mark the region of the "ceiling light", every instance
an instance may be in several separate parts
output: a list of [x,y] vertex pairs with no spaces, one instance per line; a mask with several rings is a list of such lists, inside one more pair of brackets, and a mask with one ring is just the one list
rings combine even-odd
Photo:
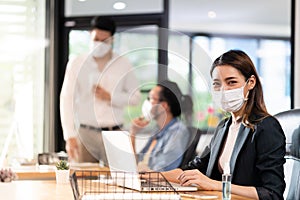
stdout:
[[216,18],[217,14],[215,13],[217,12],[211,11],[208,12],[208,17],[212,19],[215,18]]
[[87,0],[77,0],[80,2],[85,2]]
[[114,2],[113,8],[117,10],[121,10],[126,8],[126,4],[123,2],[116,2],[115,4]]

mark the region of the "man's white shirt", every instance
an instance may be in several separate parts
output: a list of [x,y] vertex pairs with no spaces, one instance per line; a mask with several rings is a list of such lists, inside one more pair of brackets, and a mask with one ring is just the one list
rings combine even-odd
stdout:
[[[138,83],[131,64],[126,58],[114,54],[111,60],[107,64],[102,71],[100,71],[94,59],[91,55],[85,54],[86,55],[81,55],[68,62],[65,77],[60,96],[60,109],[62,125],[65,140],[71,137],[75,137],[77,134],[77,129],[80,124],[85,124],[97,127],[108,127],[123,124],[124,120],[124,107],[128,105],[136,105],[140,102],[141,96]],[[93,89],[94,84],[102,87],[111,94],[111,100],[110,102],[97,99],[94,94]]]

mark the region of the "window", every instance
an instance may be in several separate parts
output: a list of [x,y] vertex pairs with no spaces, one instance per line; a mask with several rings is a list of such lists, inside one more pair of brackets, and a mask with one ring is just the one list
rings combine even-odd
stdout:
[[[282,111],[287,110],[291,108],[290,83],[291,70],[290,57],[290,43],[288,39],[269,39],[247,38],[235,38],[207,37],[199,36],[195,38],[195,42],[202,47],[207,50],[214,59],[222,53],[231,49],[240,49],[246,52],[251,58],[255,65],[259,75],[261,78],[264,92],[264,96],[267,108],[272,115]],[[207,43],[199,42],[205,38],[210,42]],[[276,106],[280,104],[280,107]]]
[[[177,82],[179,86],[184,94],[188,94],[192,97],[193,103],[193,114],[191,120],[186,122],[189,126],[190,125],[201,128],[213,127],[217,125],[218,119],[213,112],[209,90],[209,70],[211,63],[211,58],[205,50],[198,45],[194,45],[190,46],[192,38],[186,35],[177,33],[172,33],[170,37],[169,46],[169,63],[168,76],[170,80]],[[190,60],[190,52],[193,56],[193,60]]]
[[[193,97],[194,109],[192,125],[201,128],[215,127],[222,116],[219,110],[215,110],[211,100],[210,89],[210,76],[209,71],[213,60],[226,51],[233,49],[240,49],[246,52],[251,58],[254,63],[261,78],[263,86],[265,102],[268,110],[272,115],[291,108],[290,83],[291,70],[290,59],[290,43],[288,39],[264,39],[252,37],[247,38],[231,37],[214,37],[202,36],[188,37],[187,35],[176,33],[171,33],[169,39],[169,62],[168,75],[169,79],[177,82],[185,94],[189,94]],[[192,52],[191,60],[189,60],[189,56],[190,48]],[[276,106],[280,103],[280,107]]]
[[38,156],[36,155],[43,150],[44,105],[44,56],[45,46],[47,42],[45,40],[45,1],[24,0],[22,1],[6,1],[0,2],[0,55],[0,79],[1,83],[0,98],[0,148],[1,156],[0,165],[17,165],[21,163],[30,161]]
[[[190,37],[182,33],[173,31],[169,31],[168,62],[168,78],[172,81],[177,82],[183,93],[191,95],[193,100],[193,121],[188,123],[200,128],[215,127],[222,116],[218,110],[215,110],[211,100],[210,87],[210,76],[209,71],[213,60],[218,56],[231,49],[240,49],[246,52],[251,58],[255,65],[263,83],[265,101],[269,112],[274,114],[291,108],[290,85],[290,77],[291,73],[290,58],[290,42],[286,39],[267,39],[252,37],[220,37],[198,36]],[[136,70],[137,77],[143,87],[141,88],[144,92],[144,99],[147,95],[147,91],[157,82],[157,44],[158,40],[156,35],[157,27],[151,26],[144,26],[144,27],[129,29],[125,31],[117,33],[114,38],[114,48],[119,54],[123,54],[129,58]],[[87,31],[79,31],[73,30],[70,34],[70,56],[76,54],[80,51],[84,50],[88,50],[89,34]],[[134,107],[130,107],[126,113],[127,125],[129,124],[130,120],[140,114],[140,106]],[[278,108],[278,101],[282,106]],[[276,84],[273,83],[276,79]],[[78,44],[81,42],[85,44]],[[77,42],[74,42],[76,38]]]

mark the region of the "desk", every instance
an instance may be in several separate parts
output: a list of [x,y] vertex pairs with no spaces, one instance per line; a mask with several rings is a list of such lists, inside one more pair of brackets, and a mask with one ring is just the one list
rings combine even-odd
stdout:
[[[24,180],[22,181],[15,181],[8,183],[0,183],[0,189],[1,199],[18,200],[22,199],[39,200],[72,200],[74,199],[72,191],[70,184],[56,184],[56,180],[32,180],[34,181]],[[190,193],[191,194],[203,195],[214,196],[219,196],[215,199],[221,199],[221,192],[211,191],[199,191]],[[232,200],[249,200],[248,198],[242,197],[236,195],[232,195]],[[187,198],[183,197],[182,200],[194,200],[191,198]]]
[[0,189],[1,199],[14,200],[28,199],[33,200],[70,200],[74,199],[73,196],[72,190],[70,184],[56,184],[56,180],[42,181],[33,180],[35,181],[24,180],[26,181],[15,181],[8,183],[0,183]]
[[[61,200],[70,200],[74,199],[72,189],[70,184],[56,184],[55,177],[55,166],[33,166],[29,167],[24,167],[14,170],[18,176],[18,180],[10,183],[0,183],[0,189],[1,199],[17,200],[21,199],[42,200],[54,200],[52,199]],[[74,170],[99,170],[108,171],[108,168],[101,168],[96,164],[83,164],[79,165],[71,166],[71,172]],[[199,191],[195,192],[185,192],[188,194],[208,196],[216,196],[218,197],[213,199],[222,199],[222,193],[215,191]],[[232,195],[232,200],[250,200],[247,198],[235,195]],[[183,200],[192,200],[196,198],[192,198],[182,197]]]
[[[18,180],[55,180],[55,166],[50,166],[44,165],[39,166],[38,165],[34,166],[23,166],[16,168],[11,169],[17,174],[18,178]],[[109,168],[101,167],[101,169],[97,163],[77,163],[75,164],[71,164],[70,168],[71,172],[75,170],[109,170]]]

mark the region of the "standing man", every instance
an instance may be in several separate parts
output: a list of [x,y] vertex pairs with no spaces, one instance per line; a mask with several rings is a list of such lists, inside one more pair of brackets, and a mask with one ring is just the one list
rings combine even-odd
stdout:
[[138,105],[141,96],[138,87],[138,83],[131,65],[127,59],[116,54],[112,51],[113,37],[116,29],[115,22],[109,17],[98,16],[92,19],[91,24],[91,39],[90,52],[79,56],[68,62],[66,72],[60,97],[60,111],[64,137],[66,144],[66,150],[71,161],[80,162],[96,162],[101,161],[107,164],[106,156],[102,140],[101,130],[120,130],[123,124],[124,107],[128,105]]

